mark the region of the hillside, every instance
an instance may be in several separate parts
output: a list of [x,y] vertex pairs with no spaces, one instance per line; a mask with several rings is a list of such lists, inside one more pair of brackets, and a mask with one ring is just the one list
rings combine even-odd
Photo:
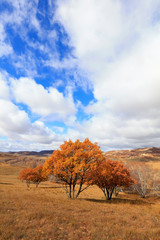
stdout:
[[22,165],[27,166],[31,166],[35,164],[39,165],[44,163],[47,157],[51,156],[51,155],[53,152],[53,150],[44,150],[39,152],[33,151],[29,151],[11,152],[0,152],[0,163],[5,163],[17,166],[21,166]]
[[111,160],[134,161],[150,162],[151,161],[160,161],[160,148],[152,147],[150,148],[145,148],[129,150],[110,151],[104,153],[105,157],[111,159]]

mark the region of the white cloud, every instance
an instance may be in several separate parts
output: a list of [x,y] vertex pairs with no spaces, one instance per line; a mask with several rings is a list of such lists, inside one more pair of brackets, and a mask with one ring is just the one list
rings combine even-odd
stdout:
[[93,107],[98,109],[95,111],[101,111],[102,107],[106,111],[110,111],[114,114],[122,115],[124,117],[160,117],[160,112],[159,108],[160,104],[160,97],[159,93],[160,85],[160,72],[159,68],[160,54],[160,48],[159,44],[160,38],[160,29],[155,28],[154,31],[150,31],[148,36],[145,35],[141,42],[133,48],[129,55],[122,58],[121,61],[118,61],[111,64],[111,69],[105,70],[101,73],[101,79],[95,83],[95,97],[99,100],[97,104]]
[[[57,147],[57,143],[62,142],[63,137],[57,135],[50,129],[40,120],[35,121],[32,123],[28,115],[24,110],[20,110],[18,106],[11,102],[12,97],[12,92],[10,88],[11,83],[9,80],[9,75],[5,72],[0,73],[0,141],[5,145],[6,143],[5,149],[0,148],[4,151],[8,149],[11,150],[17,149],[16,145],[19,146],[19,149],[23,149],[25,145],[28,146],[28,149],[38,149],[40,150],[42,146],[44,150],[48,148],[53,149]],[[32,91],[28,94],[30,95]],[[24,88],[23,91],[24,94]]]
[[77,60],[73,58],[69,57],[71,58],[65,58],[61,61],[57,58],[59,57],[55,58],[55,56],[51,56],[50,59],[44,62],[45,65],[48,66],[52,67],[56,69],[68,69],[75,68],[77,64]]
[[10,102],[11,101],[1,99],[0,102],[0,110],[1,108],[0,115],[0,132],[5,133],[9,132],[10,135],[25,133],[28,129],[30,126],[30,122],[28,117],[25,111],[23,111],[19,110],[17,106]]
[[54,132],[44,125],[44,123],[40,121],[38,121],[31,123],[29,118],[27,114],[24,110],[20,110],[18,107],[8,100],[1,99],[0,102],[0,136],[1,138],[6,137],[8,138],[8,142],[12,142],[13,144],[12,148],[11,149],[15,148],[16,150],[16,144],[19,143],[19,147],[21,145],[20,149],[23,149],[23,143],[26,143],[30,148],[34,146],[31,144],[36,145],[36,149],[42,149],[39,147],[43,146],[46,150],[47,146],[52,148],[53,150],[56,145],[55,142],[62,142],[62,137],[55,134]]
[[[57,130],[53,128],[53,130],[46,126],[42,120],[43,118],[51,120],[63,119],[69,125],[74,124],[75,118],[75,109],[70,88],[66,88],[66,97],[55,88],[51,87],[46,89],[41,85],[36,83],[33,79],[24,78],[20,78],[19,80],[11,78],[7,73],[2,71],[0,74],[0,140],[2,145],[1,148],[3,151],[12,150],[21,150],[25,149],[32,150],[51,149],[55,149],[65,140],[65,136],[62,135],[64,129],[60,128],[59,127],[58,134],[56,134]],[[18,106],[13,103],[15,101],[26,104],[34,113],[38,114],[42,118],[33,122],[32,123],[29,117],[25,110],[21,110]]]
[[41,33],[41,29],[38,21],[36,18],[36,10],[37,10],[35,1],[28,2],[23,0],[19,1],[20,0],[10,1],[12,0],[8,0],[4,2],[8,3],[11,7],[11,10],[6,11],[2,11],[0,15],[0,57],[6,57],[10,54],[10,61],[14,66],[16,69],[14,70],[21,70],[21,72],[23,68],[23,74],[24,76],[24,72],[27,76],[33,76],[37,75],[37,71],[34,60],[33,59],[32,53],[29,51],[24,54],[19,55],[14,51],[14,47],[12,47],[12,43],[10,38],[8,34],[7,27],[12,28],[13,32],[17,33],[21,38],[29,44],[28,37],[27,35],[29,30],[34,29],[36,30],[39,35],[44,35]]
[[6,36],[3,24],[0,23],[0,57],[6,56],[14,52],[13,51],[13,50],[9,43],[6,42]]
[[12,52],[12,47],[9,45],[2,42],[0,42],[0,57],[6,56],[12,53],[13,51]]
[[76,55],[79,59],[80,65],[84,67],[89,74],[92,80],[94,91],[94,96],[98,102],[90,103],[86,110],[88,114],[94,114],[91,118],[69,130],[68,134],[74,138],[85,137],[89,137],[94,141],[98,141],[103,147],[103,149],[116,148],[123,148],[159,145],[160,127],[160,97],[159,93],[160,85],[160,70],[159,66],[160,58],[160,20],[158,17],[158,10],[160,6],[160,2],[157,0],[138,1],[108,0],[93,1],[89,0],[68,0],[60,0],[58,3],[57,19],[64,25],[70,36],[72,45],[74,46]]
[[63,142],[61,141],[54,141],[50,144],[45,144],[33,142],[27,141],[29,142],[23,141],[14,140],[7,138],[9,139],[0,139],[0,151],[6,152],[11,151],[33,151],[50,150],[54,150],[58,148]]
[[[57,46],[58,38],[56,30],[54,29],[50,31],[41,24],[43,20],[46,16],[47,18],[53,28],[54,21],[50,20],[54,12],[49,8],[45,17],[45,10],[41,12],[39,8],[39,1],[34,0],[29,2],[24,0],[14,0],[16,1],[8,0],[4,1],[9,4],[9,5],[12,10],[4,11],[0,14],[0,57],[2,57],[10,55],[10,63],[14,65],[16,72],[24,76],[32,77],[36,77],[38,74],[39,63],[43,64],[43,66],[48,66],[55,69],[67,69],[69,70],[75,68],[77,65],[77,60],[71,56],[61,59]],[[7,29],[9,25],[9,29],[12,29],[14,35],[21,38],[25,44],[25,48],[24,52],[20,54],[14,51],[14,45],[12,48],[12,41],[10,41],[10,34]],[[68,40],[64,38],[62,41],[64,45],[68,45]],[[34,32],[37,37],[30,37],[30,32]],[[42,56],[37,56],[34,50],[38,50]],[[40,21],[37,16],[38,15],[42,17]],[[43,60],[43,56],[45,56],[45,61]],[[53,10],[53,2],[52,4],[52,8]],[[60,31],[64,31],[61,28]]]
[[21,26],[23,26],[23,30],[25,30],[25,28],[22,23],[26,22],[27,23],[29,24],[29,27],[33,27],[33,28],[37,29],[38,32],[41,32],[39,23],[36,18],[37,8],[37,2],[35,1],[28,2],[24,0],[17,0],[11,1],[13,0],[7,0],[6,2],[12,7],[12,11],[10,12],[6,11],[1,14],[1,21],[5,24],[12,24],[15,28],[19,28],[20,31]]
[[34,56],[31,52],[27,52],[26,54],[22,54],[19,56],[13,55],[12,58],[12,62],[17,72],[22,74],[26,76],[33,77],[38,76],[37,72],[37,68],[36,63]]
[[75,107],[73,101],[72,96],[70,93],[66,96],[65,96],[55,88],[51,87],[47,89],[44,88],[41,84],[37,84],[33,79],[25,78],[20,78],[19,80],[13,79],[12,80],[12,91],[15,98],[17,102],[25,104],[30,107],[30,108],[32,112],[37,114],[42,117],[53,120],[65,120],[75,114]]
[[25,134],[21,135],[22,139],[22,140],[36,142],[36,143],[47,144],[51,144],[53,140],[57,140],[57,142],[60,138],[52,131],[47,127],[46,127],[44,123],[40,121],[35,121],[37,122],[32,123],[31,127],[28,130],[27,134]]
[[9,87],[8,87],[6,79],[7,79],[7,75],[4,71],[2,75],[2,73],[0,73],[0,99],[9,99],[10,96],[9,91]]
[[[68,1],[59,1],[58,17],[63,23],[69,33],[70,32],[72,45],[76,47],[76,54],[79,58],[83,58],[87,56],[91,56],[93,50],[93,54],[101,49],[107,46],[112,46],[111,40],[115,39],[117,35],[117,31],[122,31],[116,26],[121,26],[121,20],[119,14],[120,6],[117,0],[116,2],[110,1],[101,1],[98,5],[96,1],[84,0],[79,0],[75,2],[74,0]],[[108,42],[104,43],[104,38]],[[108,19],[110,22],[109,24],[107,21]]]
[[[152,1],[153,0],[141,1],[135,0],[134,3],[128,2],[123,4],[123,1],[104,0],[100,0],[98,4],[96,0],[77,0],[76,2],[73,0],[65,1],[67,0],[60,0],[58,5],[57,18],[63,23],[71,38],[71,43],[75,48],[76,55],[81,60],[81,64],[89,70],[103,70],[104,66],[106,69],[106,63],[116,57],[117,58],[118,53],[125,49],[128,51],[128,47],[139,39],[141,35],[151,23],[153,16],[153,12],[157,10],[159,2],[158,0]],[[126,9],[127,5],[129,9]]]

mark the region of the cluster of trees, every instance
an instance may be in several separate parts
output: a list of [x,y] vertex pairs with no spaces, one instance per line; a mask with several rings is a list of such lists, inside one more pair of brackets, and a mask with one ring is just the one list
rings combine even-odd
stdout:
[[97,144],[98,143],[93,143],[88,139],[86,139],[82,142],[78,140],[74,142],[70,140],[65,142],[61,145],[59,150],[54,151],[51,157],[47,159],[43,166],[38,167],[32,169],[30,168],[22,170],[19,175],[19,179],[25,180],[27,184],[35,183],[37,187],[39,183],[46,180],[48,176],[53,175],[58,181],[62,183],[66,191],[67,196],[73,199],[78,197],[81,192],[82,192],[91,185],[97,185],[103,192],[105,196],[108,200],[112,198],[112,194],[117,187],[122,187],[126,188],[136,183],[134,179],[132,178],[128,169],[121,163],[117,161],[106,160],[104,157],[102,152]]
[[100,148],[97,143],[93,143],[88,139],[86,139],[82,142],[78,140],[74,142],[70,140],[65,142],[61,145],[59,150],[54,151],[50,158],[47,158],[43,166],[39,166],[34,168],[29,168],[21,170],[18,178],[26,181],[28,187],[32,183],[36,184],[36,187],[38,187],[39,183],[47,180],[49,176],[54,176],[55,180],[63,184],[65,190],[68,197],[73,199],[78,197],[81,192],[82,192],[91,185],[97,185],[103,192],[106,199],[111,200],[113,193],[117,193],[117,190],[121,189],[134,192],[138,194],[143,198],[149,195],[154,192],[159,192],[160,190],[159,184],[160,180],[159,172],[157,172],[144,163],[142,164],[131,164],[125,165],[121,162],[118,161],[106,160]]

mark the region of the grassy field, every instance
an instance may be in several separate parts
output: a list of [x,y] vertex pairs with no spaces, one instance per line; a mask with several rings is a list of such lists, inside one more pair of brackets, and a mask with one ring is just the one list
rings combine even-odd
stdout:
[[0,167],[0,210],[1,214],[0,221],[0,240],[52,240],[56,239],[69,240],[84,240],[88,239],[97,240],[104,240],[109,239],[122,240],[156,240],[160,239],[160,199],[153,198],[143,199],[134,195],[121,194],[116,198],[114,198],[110,201],[106,201],[103,196],[103,193],[96,187],[90,187],[80,195],[78,199],[74,200],[67,199],[64,190],[60,185],[47,182],[42,183],[37,189],[35,185],[31,185],[30,189],[27,189],[26,184],[19,181],[17,178],[18,173],[21,168],[13,166],[1,164]]
[[156,161],[154,162],[148,162],[147,164],[152,167],[154,168],[152,169],[155,169],[160,170],[160,161]]

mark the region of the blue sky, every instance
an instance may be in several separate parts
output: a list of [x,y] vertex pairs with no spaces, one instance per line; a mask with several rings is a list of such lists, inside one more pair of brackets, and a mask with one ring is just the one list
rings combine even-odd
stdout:
[[0,7],[0,142],[0,151],[56,149],[65,140],[70,139],[74,140],[78,138],[82,140],[87,137],[93,142],[97,141],[103,150],[159,146],[160,138],[160,70],[159,66],[160,58],[160,0],[127,0],[100,0],[97,4],[95,0],[37,0],[30,1],[24,0],[0,0]]

